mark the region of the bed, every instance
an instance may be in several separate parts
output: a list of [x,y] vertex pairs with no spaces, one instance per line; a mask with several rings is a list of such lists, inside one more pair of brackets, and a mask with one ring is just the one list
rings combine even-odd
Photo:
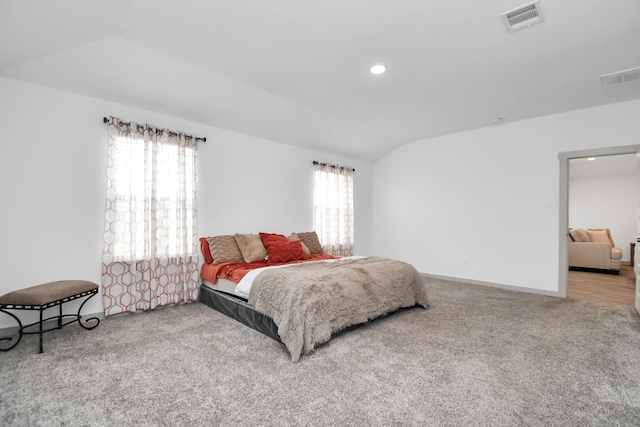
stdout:
[[242,234],[201,238],[200,242],[205,261],[201,270],[201,284],[199,301],[284,344],[295,363],[302,355],[313,351],[315,347],[329,340],[334,333],[387,315],[401,309],[416,306],[426,308],[428,304],[426,290],[419,274],[411,265],[400,261],[376,257],[337,257],[324,253],[314,231],[286,236],[272,233]]

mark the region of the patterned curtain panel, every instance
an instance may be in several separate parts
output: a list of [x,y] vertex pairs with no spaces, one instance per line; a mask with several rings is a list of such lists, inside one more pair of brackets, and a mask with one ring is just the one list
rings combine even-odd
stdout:
[[354,239],[353,177],[353,168],[314,162],[315,171],[314,180],[314,218],[315,230],[317,234],[325,252],[335,255],[344,256],[353,256]]
[[151,309],[166,304],[195,300],[198,292],[197,211],[196,188],[196,138],[173,132],[110,117],[108,125],[108,146],[107,191],[102,278],[105,315]]

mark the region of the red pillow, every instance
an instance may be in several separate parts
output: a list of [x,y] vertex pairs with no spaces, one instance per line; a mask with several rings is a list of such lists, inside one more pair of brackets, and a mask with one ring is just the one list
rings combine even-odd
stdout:
[[271,243],[278,242],[288,242],[288,240],[285,236],[280,234],[266,233],[260,232],[259,235],[262,241],[264,246],[268,249],[268,248]]
[[210,251],[210,247],[208,242],[206,238],[200,238],[200,243],[201,251],[203,254],[205,261],[207,264],[211,264],[213,262],[213,258]]
[[284,242],[280,241],[275,241],[267,246],[267,264],[270,265],[286,262],[306,259],[306,257],[303,250],[301,241],[295,241],[291,242],[287,241]]

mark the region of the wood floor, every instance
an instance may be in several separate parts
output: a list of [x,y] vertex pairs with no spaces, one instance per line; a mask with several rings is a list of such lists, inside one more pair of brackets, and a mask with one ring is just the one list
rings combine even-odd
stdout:
[[596,272],[576,271],[570,270],[568,274],[568,281],[567,298],[585,301],[634,306],[635,296],[635,278],[632,266],[625,263],[621,266],[620,275],[614,275]]

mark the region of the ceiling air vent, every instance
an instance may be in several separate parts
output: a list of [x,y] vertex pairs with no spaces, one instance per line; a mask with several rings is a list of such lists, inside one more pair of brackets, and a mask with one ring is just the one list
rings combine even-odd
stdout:
[[640,68],[634,68],[636,69],[631,69],[608,74],[600,76],[603,87],[607,87],[631,82],[640,80]]
[[503,13],[501,15],[503,21],[509,32],[513,32],[522,29],[527,28],[532,25],[540,23],[544,21],[544,17],[541,11],[537,0]]

